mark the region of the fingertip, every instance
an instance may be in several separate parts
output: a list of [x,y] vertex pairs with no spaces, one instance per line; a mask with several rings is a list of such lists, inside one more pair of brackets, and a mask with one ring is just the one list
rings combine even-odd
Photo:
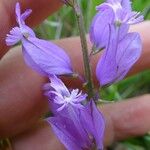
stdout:
[[40,121],[35,127],[30,130],[27,131],[11,139],[12,146],[13,150],[34,150],[32,149],[41,150],[47,150],[51,149],[64,150],[64,148],[62,144],[61,144],[53,133],[53,132],[47,122],[43,121]]
[[150,120],[149,116],[150,112],[150,94],[148,94],[146,95],[129,99],[128,100],[106,105],[102,107],[102,112],[103,112],[106,119],[106,132],[105,141],[106,145],[110,145],[114,140],[122,140],[126,138],[144,135],[145,133],[149,132],[150,128]]

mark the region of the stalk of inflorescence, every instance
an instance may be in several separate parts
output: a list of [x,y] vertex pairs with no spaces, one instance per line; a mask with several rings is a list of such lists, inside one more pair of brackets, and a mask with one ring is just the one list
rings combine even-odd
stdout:
[[83,16],[80,5],[78,0],[74,0],[72,7],[73,7],[76,17],[78,25],[79,31],[81,42],[82,50],[84,65],[85,76],[87,83],[86,85],[89,98],[89,99],[94,97],[94,86],[92,76],[91,68],[89,58],[88,47],[87,45],[86,34],[84,25]]

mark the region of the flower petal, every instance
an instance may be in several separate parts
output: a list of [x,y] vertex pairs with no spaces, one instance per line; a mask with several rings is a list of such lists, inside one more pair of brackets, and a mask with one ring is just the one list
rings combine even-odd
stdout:
[[104,118],[102,114],[97,108],[93,100],[91,100],[87,105],[84,112],[83,110],[81,113],[81,119],[82,117],[81,122],[83,123],[84,127],[88,132],[88,133],[94,137],[94,141],[96,142],[97,148],[98,149],[103,149],[103,142],[105,126],[105,122]]
[[[72,72],[71,63],[69,58],[65,52],[61,48],[54,44],[50,42],[36,38],[32,38],[30,37],[27,39],[22,40],[22,42],[24,49],[24,57],[26,62],[29,66],[37,71],[42,74],[46,75],[57,74],[55,75],[71,74]],[[32,63],[31,61],[32,59]]]
[[31,14],[32,10],[30,9],[26,10],[22,15],[21,13],[20,4],[18,3],[16,3],[16,19],[19,25],[19,27],[15,27],[11,30],[9,34],[8,33],[6,39],[6,43],[9,47],[10,46],[17,44],[21,39],[22,41],[23,37],[35,37],[35,33],[34,32],[31,28],[26,25],[25,24],[25,19]]
[[120,3],[122,7],[126,9],[127,11],[131,11],[132,9],[131,8],[131,4],[130,0],[107,0],[106,2],[111,4]]
[[22,35],[19,27],[14,27],[10,32],[10,34],[7,34],[6,41],[7,46],[11,46],[17,44],[20,40],[22,37]]
[[25,24],[25,21],[28,16],[32,13],[32,10],[31,9],[27,9],[23,14],[21,14],[21,10],[19,2],[17,2],[16,5],[16,10],[15,8],[16,16],[16,20],[18,23],[20,27]]
[[53,130],[59,139],[64,145],[68,150],[82,150],[80,146],[80,142],[82,142],[78,139],[80,139],[80,136],[77,131],[75,126],[74,125],[74,124],[71,119],[69,119],[65,117],[61,117],[57,116],[58,117],[49,118],[48,121],[51,125]]
[[21,16],[22,20],[24,21],[29,17],[32,12],[32,10],[30,9],[29,9],[25,10],[25,11]]
[[[121,41],[118,36],[119,36],[120,31],[114,31],[113,32],[113,28],[111,27],[109,44],[107,48],[102,56],[102,57],[98,63],[97,67],[96,72],[97,77],[101,85],[102,86],[106,85],[111,84],[120,80],[123,79],[133,65],[139,58],[141,54],[142,46],[141,40],[139,34],[137,33],[127,33],[129,34],[125,34]],[[118,40],[119,38],[119,42]]]
[[130,69],[139,58],[141,54],[142,50],[142,42],[139,34],[137,33],[128,33],[122,41],[118,44],[117,57],[118,71],[118,75],[120,76],[118,76],[116,81],[122,80],[128,72]]
[[50,86],[55,89],[55,91],[63,96],[67,96],[65,97],[69,96],[68,97],[70,96],[70,92],[69,91],[63,82],[58,78],[54,75],[51,75],[50,78],[50,82],[51,80]]
[[110,26],[110,28],[109,35],[110,33],[109,41],[107,47],[99,61],[96,68],[96,74],[97,78],[99,81],[101,86],[103,86],[111,83],[114,82],[115,79],[117,74],[116,73],[117,71],[116,56],[118,37],[117,39],[118,35],[118,33],[115,29],[114,26]]
[[109,29],[108,24],[112,23],[113,19],[114,19],[114,15],[113,14],[112,9],[108,9],[108,11],[99,11],[95,17],[94,18],[90,27],[90,39],[91,41],[97,49],[101,49],[106,47],[108,41],[109,35]]

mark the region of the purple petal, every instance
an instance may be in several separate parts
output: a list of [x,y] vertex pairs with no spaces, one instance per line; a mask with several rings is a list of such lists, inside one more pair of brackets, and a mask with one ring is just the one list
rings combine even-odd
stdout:
[[[25,62],[26,62],[26,64],[34,70],[44,75],[46,75],[46,74],[43,69],[39,67],[39,66],[34,60],[32,55],[30,55],[31,51],[30,53],[28,52],[28,48],[31,48],[29,50],[32,51],[36,49],[31,45],[24,44],[26,45],[25,47],[23,44],[22,49],[22,50]],[[26,43],[28,42],[23,42]]]
[[125,37],[129,30],[129,25],[127,24],[122,24],[119,29],[119,34],[118,32],[119,36],[119,41],[120,41]]
[[81,112],[81,121],[83,125],[85,130],[87,130],[88,133],[93,136],[96,142],[97,148],[98,149],[103,149],[103,141],[104,137],[105,123],[104,118],[100,111],[97,108],[93,100],[91,100],[88,104],[85,109],[87,110]]
[[76,129],[72,121],[72,120],[69,119],[64,117],[59,117],[59,116],[57,117],[49,118],[48,121],[51,125],[54,132],[56,134],[59,139],[64,145],[68,150],[82,150],[80,146],[80,142],[82,142],[78,139],[80,139],[80,136],[76,130]]
[[18,23],[20,27],[25,24],[25,21],[28,16],[32,13],[32,10],[31,9],[27,9],[23,14],[21,14],[21,10],[19,2],[17,2],[16,5],[16,10],[15,8],[16,16],[16,20]]
[[85,101],[88,95],[86,94],[82,94],[82,95],[77,97],[74,101],[77,102],[81,102]]
[[98,149],[102,149],[103,147],[103,142],[104,130],[105,126],[104,119],[102,115],[98,110],[96,107],[96,106],[93,101],[91,102],[89,102],[87,106],[82,109],[79,109],[75,107],[68,107],[61,112],[62,113],[58,112],[55,115],[55,117],[52,117],[48,119],[49,125],[50,123],[53,129],[53,130],[59,139],[65,146],[68,150],[72,150],[77,149],[81,150],[86,149],[92,149],[92,146],[96,145]]
[[131,9],[131,4],[130,0],[108,0],[105,2],[112,4],[120,3],[123,8],[127,10],[125,11],[131,12],[132,8]]
[[[58,112],[57,111],[62,111],[64,110],[62,109],[67,109],[73,106],[74,107],[82,109],[83,108],[83,104],[82,106],[81,102],[86,100],[87,94],[82,94],[82,92],[79,92],[79,89],[74,89],[71,91],[69,91],[62,81],[56,76],[55,75],[51,75],[50,77],[51,83],[48,85],[47,85],[44,87],[46,91],[45,95],[48,96],[49,100],[49,103],[52,108],[53,111],[54,109],[54,114]],[[55,110],[57,110],[56,112]]]
[[120,74],[120,76],[118,76],[117,81],[121,80],[122,79],[123,79],[130,69],[135,63],[139,58],[141,54],[142,50],[142,42],[139,34],[137,33],[128,33],[122,41],[118,44],[117,57],[117,64],[119,64],[118,67],[118,74]]
[[22,33],[23,36],[27,38],[29,37],[33,37],[32,38],[36,37],[34,32],[31,28],[26,25],[22,25],[22,27],[20,29]]
[[34,31],[29,27],[26,25],[25,24],[25,19],[31,14],[32,10],[31,9],[27,9],[23,14],[21,14],[21,10],[20,5],[19,3],[16,3],[16,21],[18,22],[20,29],[20,30],[23,35],[29,37],[27,36],[35,37]]
[[8,33],[6,39],[6,43],[9,47],[10,46],[17,44],[19,41],[23,39],[23,37],[35,37],[35,33],[34,32],[31,28],[24,24],[26,23],[24,22],[27,17],[29,16],[32,11],[32,10],[29,9],[27,10],[21,15],[20,4],[18,3],[16,3],[16,19],[19,25],[19,27],[15,27],[11,30],[9,34]]
[[111,32],[109,43],[107,48],[102,57],[98,63],[97,67],[96,72],[97,77],[101,85],[102,86],[116,82],[124,78],[127,73],[132,66],[138,59],[139,58],[141,53],[142,47],[140,36],[136,33],[129,33],[125,35],[123,39],[118,41],[118,33],[121,33],[117,31],[115,35],[114,32],[111,27]]
[[80,135],[80,140],[82,141],[82,145],[79,146],[83,147],[87,147],[87,145],[90,145],[90,141],[88,135],[87,131],[86,133],[83,127],[83,123],[82,125],[81,120],[83,118],[79,118],[81,117],[81,112],[79,112],[83,109],[79,109],[75,107],[70,106],[70,108],[69,106],[66,110],[67,117],[71,119],[73,122],[77,131]]
[[40,73],[48,76],[54,74],[58,75],[67,74],[71,74],[72,72],[72,70],[70,60],[66,53],[61,48],[54,44],[50,42],[36,38],[32,38],[30,37],[26,40],[27,39],[22,40],[22,42],[24,49],[23,51],[25,60],[28,65],[32,68]]
[[91,41],[97,49],[100,49],[106,47],[108,40],[109,33],[109,29],[108,24],[112,23],[113,19],[114,19],[114,15],[113,14],[112,9],[108,9],[108,11],[99,11],[95,17],[94,18],[91,25],[90,30],[90,39]]
[[144,16],[142,15],[138,12],[131,12],[129,15],[128,20],[128,24],[136,24],[142,22],[144,20]]
[[21,17],[21,10],[19,2],[17,3],[16,4],[16,9],[15,7],[16,15],[16,20],[20,26],[22,24]]
[[116,77],[117,67],[116,61],[115,57],[116,59],[117,44],[118,40],[117,42],[118,33],[115,30],[114,26],[110,26],[110,32],[109,30],[110,35],[108,45],[102,56],[97,65],[96,70],[96,74],[97,78],[99,81],[101,86],[103,86],[113,82],[114,81]]
[[[70,108],[66,108],[64,111],[60,113],[58,112],[55,117],[48,119],[49,123],[51,124],[54,131],[57,136],[64,145],[69,149],[67,150],[73,150],[77,148],[80,150],[82,150],[84,148],[89,148],[90,144],[90,140],[88,136],[88,135],[83,128],[83,125],[81,124],[80,117],[80,109],[78,109],[74,107],[69,107]],[[68,139],[69,137],[69,141]]]
[[131,2],[128,0],[107,0],[107,2],[100,4],[102,5],[97,6],[97,10],[104,11],[109,11],[107,10],[112,9],[114,14],[115,14],[114,22],[116,21],[122,24],[123,23],[132,24],[136,24],[143,21],[143,16],[136,12],[132,12],[131,6]]
[[32,10],[31,9],[27,9],[21,16],[22,20],[24,21],[29,17],[32,12]]
[[22,37],[22,35],[19,27],[14,27],[10,32],[10,34],[7,34],[6,41],[7,46],[11,46],[17,44],[20,40]]
[[131,12],[132,10],[131,5],[131,1],[129,0],[120,0],[121,2],[122,7],[125,9],[127,10],[125,11]]
[[70,96],[70,92],[69,91],[63,82],[58,78],[54,75],[51,75],[50,78],[51,84],[50,82],[51,87],[55,89],[55,91],[63,96],[68,96],[69,97]]

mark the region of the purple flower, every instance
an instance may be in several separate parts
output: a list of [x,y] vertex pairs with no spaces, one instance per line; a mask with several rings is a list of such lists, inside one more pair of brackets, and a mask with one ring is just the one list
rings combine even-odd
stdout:
[[130,25],[131,24],[135,24],[140,22],[143,21],[143,16],[141,16],[139,12],[136,12],[132,11],[130,1],[128,0],[108,0],[95,8],[99,11],[98,12],[91,23],[90,32],[90,37],[91,41],[94,45],[94,48],[97,50],[105,48],[107,44],[107,42],[109,38],[109,24],[112,24],[116,26],[121,26],[122,24],[126,24]]
[[20,6],[18,2],[16,5],[16,20],[19,26],[20,27],[14,27],[10,32],[10,34],[7,34],[6,43],[9,46],[17,44],[18,42],[26,37],[30,36],[31,37],[35,37],[35,35],[32,29],[28,27],[25,23],[25,19],[30,15],[32,11],[31,9],[27,9],[22,15],[21,13]]
[[[98,150],[102,150],[103,148],[103,141],[105,124],[104,119],[102,115],[98,110],[93,100],[92,100],[87,104],[85,106],[85,101],[87,96],[87,94],[82,94],[78,89],[68,90],[67,88],[61,80],[54,75],[50,76],[51,83],[49,83],[44,86],[44,90],[46,90],[45,96],[46,95],[47,95],[49,99],[50,106],[54,116],[47,119],[50,125],[51,125],[54,132],[62,143],[63,143],[68,150],[86,150],[84,149],[90,150],[93,148],[97,148]],[[81,102],[84,102],[84,104],[81,104]]]
[[131,11],[133,10],[131,8],[131,4],[130,0],[107,0],[106,2],[98,6],[97,5],[97,10],[102,11],[106,11],[110,9],[112,9],[113,12],[115,17],[114,19],[114,23],[119,24],[125,23],[130,24],[135,24],[140,22],[143,21],[143,16],[138,12]]
[[138,33],[129,33],[125,34],[125,32],[122,40],[119,40],[120,32],[119,30],[122,28],[118,28],[118,30],[112,25],[108,27],[110,28],[110,34],[109,41],[107,45],[106,49],[103,54],[97,65],[96,71],[96,75],[99,81],[101,86],[103,86],[108,85],[123,79],[135,62],[139,59],[142,49],[142,43],[140,37]]
[[18,27],[14,27],[10,32],[10,34],[7,34],[6,42],[8,46],[14,45],[15,44],[20,41],[22,42],[23,55],[26,63],[29,66],[40,73],[48,76],[52,74],[60,75],[65,74],[72,74],[72,68],[70,60],[68,56],[64,51],[64,50],[51,42],[50,42],[36,38],[36,37],[32,29],[28,27],[25,23],[25,19],[30,15],[31,11],[30,9],[25,11],[22,15],[21,13],[20,6],[18,2],[16,5],[16,19],[19,26]]
[[106,11],[99,11],[94,18],[91,25],[90,30],[90,39],[93,44],[94,44],[94,48],[97,49],[104,49],[108,41],[109,31],[108,25],[111,24],[114,19],[114,14],[113,14],[111,9],[110,9]]
[[[57,111],[61,111],[67,107],[72,106],[79,108],[83,108],[83,105],[80,103],[86,100],[87,94],[82,94],[82,92],[79,92],[79,89],[74,89],[70,91],[67,88],[61,80],[54,75],[50,77],[50,79],[51,83],[45,85],[44,90],[45,88],[46,92],[45,94],[48,96],[50,104],[51,105],[53,105],[53,110],[58,109],[57,110]],[[54,108],[55,105],[55,109]]]
[[75,107],[73,107],[67,108],[67,111],[65,111],[65,114],[62,114],[56,115],[53,117],[48,118],[48,121],[50,125],[51,125],[54,132],[62,143],[63,143],[68,150],[89,150],[93,149],[102,150],[103,148],[103,140],[104,136],[105,122],[103,117],[96,107],[95,103],[92,101],[91,101],[83,108],[85,109],[79,109]]

